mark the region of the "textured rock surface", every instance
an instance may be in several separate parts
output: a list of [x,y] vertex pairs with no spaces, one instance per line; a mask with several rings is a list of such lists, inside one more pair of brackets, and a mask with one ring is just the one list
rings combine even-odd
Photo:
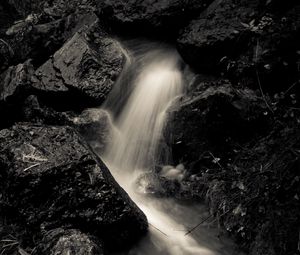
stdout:
[[29,58],[33,59],[34,65],[39,65],[46,61],[49,57],[52,54],[61,47],[61,45],[77,31],[84,26],[92,24],[96,19],[95,15],[91,13],[73,13],[58,19],[54,20],[46,15],[40,15],[34,14],[27,17],[26,19],[19,21],[8,29],[7,30],[5,35],[0,41],[0,58],[1,62],[0,66],[0,70],[4,70],[10,65],[24,61]]
[[148,32],[154,29],[162,31],[165,33],[177,32],[175,31],[184,24],[187,19],[199,12],[199,10],[203,9],[209,1],[205,0],[194,0],[180,1],[176,0],[166,1],[151,0],[141,1],[134,0],[126,1],[119,0],[113,1],[106,0],[98,2],[98,8],[100,11],[100,16],[103,17],[111,23],[108,23],[121,32],[125,28],[128,33],[136,33],[136,34]]
[[12,66],[5,71],[5,72],[0,75],[0,104],[9,103],[10,101],[15,103],[19,100],[25,97],[28,92],[30,91],[31,87],[31,76],[34,71],[33,67],[29,61],[23,63],[16,66]]
[[60,96],[67,97],[69,101],[75,101],[76,105],[85,104],[101,104],[111,89],[122,69],[125,60],[121,47],[117,41],[105,35],[99,33],[97,23],[96,23],[86,31],[81,31],[75,34],[60,50],[55,53],[53,57],[36,70],[36,78],[33,86],[41,93],[47,94],[47,98],[52,93],[55,97]]
[[103,253],[102,246],[100,242],[95,240],[95,238],[87,235],[77,230],[71,229],[65,230],[61,228],[57,228],[48,232],[41,243],[38,247],[34,254],[38,255],[38,254],[61,255],[102,255]]
[[1,146],[0,157],[1,172],[0,177],[2,195],[0,200],[1,212],[7,217],[14,220],[23,226],[31,233],[38,233],[40,229],[46,231],[66,225],[88,232],[102,239],[107,247],[119,248],[130,245],[133,241],[139,238],[147,229],[147,221],[143,214],[114,180],[109,171],[99,158],[92,153],[84,142],[73,129],[66,127],[56,127],[22,124],[24,125],[16,125],[11,129],[1,130],[0,141]]
[[188,62],[199,68],[207,68],[211,67],[219,62],[223,56],[230,54],[237,54],[244,44],[245,36],[247,31],[243,24],[249,24],[254,17],[258,2],[257,0],[252,0],[250,1],[244,0],[237,2],[233,0],[228,0],[222,1],[216,0],[196,19],[192,21],[182,32],[178,40],[178,47],[184,58]]
[[255,93],[251,90],[247,89],[234,89],[228,80],[212,80],[210,81],[202,82],[195,87],[192,93],[186,96],[181,103],[178,109],[174,109],[173,113],[173,118],[168,125],[172,135],[172,148],[174,157],[180,162],[187,163],[195,170],[203,158],[212,158],[209,153],[215,153],[216,157],[221,157],[232,152],[236,143],[239,142],[244,143],[249,137],[253,137],[256,134],[264,131],[268,126],[268,117],[263,114],[268,110],[265,102]]

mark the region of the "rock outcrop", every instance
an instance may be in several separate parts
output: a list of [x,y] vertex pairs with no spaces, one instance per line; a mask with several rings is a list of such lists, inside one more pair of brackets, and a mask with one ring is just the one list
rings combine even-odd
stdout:
[[[44,95],[47,99],[51,98],[51,93],[56,99],[56,107],[60,104],[64,104],[67,97],[68,104],[79,105],[100,105],[104,100],[111,89],[119,74],[121,73],[125,59],[122,48],[117,41],[99,31],[99,24],[97,22],[87,29],[78,32],[59,50],[48,61],[38,68],[35,74],[35,79],[33,79],[33,85],[37,92]],[[60,96],[62,100],[58,102]]]
[[39,254],[62,255],[102,255],[103,253],[102,245],[100,241],[91,236],[84,234],[77,230],[73,229],[66,229],[59,228],[49,231],[44,237],[42,241],[38,246],[34,254],[38,255]]
[[59,227],[69,226],[91,234],[102,240],[107,248],[126,247],[140,237],[147,230],[147,221],[144,215],[130,199],[121,187],[117,184],[104,164],[89,148],[73,129],[66,127],[43,126],[28,124],[19,124],[10,129],[1,130],[0,135],[1,152],[0,157],[1,172],[0,177],[2,195],[0,200],[1,214],[27,229],[27,233],[43,233]]
[[99,15],[109,22],[108,24],[118,31],[123,33],[125,28],[127,33],[144,34],[147,32],[148,37],[150,31],[154,31],[157,33],[166,33],[170,34],[175,33],[176,35],[178,29],[183,26],[188,19],[196,15],[201,10],[203,10],[210,1],[208,0],[196,0],[180,1],[176,0],[166,1],[149,0],[145,1],[130,0],[125,2],[121,0],[111,1],[108,0],[104,1],[99,1],[98,5]]
[[200,164],[203,168],[207,157],[213,162],[212,154],[217,158],[230,158],[237,144],[245,142],[268,129],[269,124],[268,119],[269,111],[266,104],[262,98],[253,91],[249,89],[235,89],[228,80],[213,80],[215,79],[201,82],[194,87],[191,93],[184,97],[178,108],[171,109],[172,117],[167,129],[171,134],[173,157],[177,160],[175,163],[184,163],[189,165],[188,169],[197,171]]

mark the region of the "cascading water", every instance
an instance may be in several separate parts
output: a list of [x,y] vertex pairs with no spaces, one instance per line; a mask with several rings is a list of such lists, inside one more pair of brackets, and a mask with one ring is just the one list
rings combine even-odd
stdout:
[[[235,254],[227,241],[225,247],[223,242],[217,238],[217,234],[215,229],[208,230],[205,226],[199,228],[190,235],[185,235],[187,229],[197,224],[206,212],[202,205],[188,205],[180,204],[172,199],[150,197],[136,192],[132,185],[140,174],[152,169],[156,162],[159,151],[159,146],[166,118],[167,109],[183,91],[183,79],[180,67],[180,59],[176,51],[164,48],[158,49],[151,49],[146,52],[140,52],[135,56],[131,56],[130,67],[127,67],[117,86],[118,92],[113,94],[106,104],[106,110],[111,112],[113,125],[111,132],[111,141],[102,157],[121,186],[125,189],[136,204],[143,210],[147,217],[150,225],[149,233],[139,244],[126,254],[154,255],[158,254],[167,255],[188,255],[197,254],[208,255]],[[125,86],[126,91],[130,91],[129,95],[122,92],[121,86]],[[126,74],[130,74],[131,78],[125,79]],[[126,80],[127,84],[122,85],[122,80]],[[135,70],[138,75],[132,75]]]

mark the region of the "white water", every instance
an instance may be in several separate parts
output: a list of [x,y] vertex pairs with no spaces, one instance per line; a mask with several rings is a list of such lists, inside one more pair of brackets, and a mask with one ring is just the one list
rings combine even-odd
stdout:
[[[131,84],[127,84],[126,89],[132,93],[126,96],[126,100],[116,100],[116,96],[110,98],[111,102],[122,102],[121,106],[108,102],[110,112],[118,108],[118,113],[113,116],[112,140],[102,157],[118,182],[146,215],[149,223],[149,234],[128,252],[123,254],[138,255],[199,255],[234,255],[233,245],[226,239],[222,240],[218,238],[218,230],[214,228],[210,229],[208,224],[204,224],[191,234],[184,234],[208,215],[203,205],[180,204],[174,200],[163,198],[159,199],[136,193],[133,187],[136,179],[140,174],[151,169],[155,163],[159,152],[159,145],[166,119],[166,111],[170,105],[176,101],[175,99],[183,93],[184,84],[179,62],[180,60],[175,50],[161,49],[152,49],[137,56],[131,56],[131,70],[136,70],[137,75],[130,79]],[[122,79],[117,85],[122,87]]]

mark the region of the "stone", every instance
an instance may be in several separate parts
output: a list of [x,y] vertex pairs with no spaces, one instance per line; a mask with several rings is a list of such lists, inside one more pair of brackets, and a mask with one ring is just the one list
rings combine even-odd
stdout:
[[62,255],[102,255],[103,251],[101,242],[94,237],[85,234],[78,230],[74,229],[65,229],[60,228],[49,231],[45,235],[42,242],[38,245],[36,251],[33,253],[37,255],[39,254]]
[[113,248],[128,247],[143,235],[147,229],[147,221],[145,216],[116,182],[100,158],[93,153],[83,139],[71,127],[46,126],[30,124],[17,124],[9,129],[0,130],[0,160],[1,170],[0,174],[1,192],[0,207],[2,217],[8,217],[16,223],[26,228],[26,232],[30,235],[36,235],[41,231],[46,232],[56,228],[68,226],[90,234],[103,241],[106,247]]
[[180,33],[178,40],[178,48],[184,59],[188,63],[199,69],[203,70],[204,69],[209,70],[215,67],[220,61],[222,57],[239,53],[245,44],[244,43],[247,38],[247,28],[242,24],[247,24],[251,22],[257,9],[259,1],[255,0],[248,1],[243,0],[236,4],[234,0],[227,0],[223,1],[215,0],[198,18],[191,21],[189,25],[184,28]]
[[219,162],[222,157],[229,158],[234,149],[235,144],[243,144],[249,138],[262,133],[268,130],[269,124],[268,110],[267,106],[260,96],[250,89],[235,89],[228,80],[213,80],[200,82],[192,91],[183,98],[178,108],[169,109],[172,115],[167,128],[170,137],[165,140],[171,141],[169,145],[171,148],[175,164],[184,163],[188,171],[201,171],[197,169],[199,162],[204,160],[201,165],[206,165],[207,168],[214,168]]
[[124,28],[127,32],[132,33],[139,34],[151,31],[161,32],[170,34],[171,33],[175,33],[186,21],[186,19],[192,17],[201,10],[205,8],[209,0],[193,0],[183,1],[173,0],[169,1],[147,0],[140,1],[134,0],[126,1],[118,0],[114,1],[106,0],[104,1],[99,1],[97,6],[101,17],[107,20],[108,25],[113,26],[113,28],[121,32],[124,32]]
[[65,103],[67,97],[68,103],[73,101],[74,105],[85,105],[83,106],[99,105],[103,102],[122,70],[125,59],[122,48],[116,40],[98,31],[98,24],[94,22],[94,25],[83,31],[78,32],[59,50],[55,53],[53,57],[37,69],[33,85],[36,89],[38,93],[46,95],[48,97],[55,96],[57,105],[60,97],[62,97],[61,104]]

